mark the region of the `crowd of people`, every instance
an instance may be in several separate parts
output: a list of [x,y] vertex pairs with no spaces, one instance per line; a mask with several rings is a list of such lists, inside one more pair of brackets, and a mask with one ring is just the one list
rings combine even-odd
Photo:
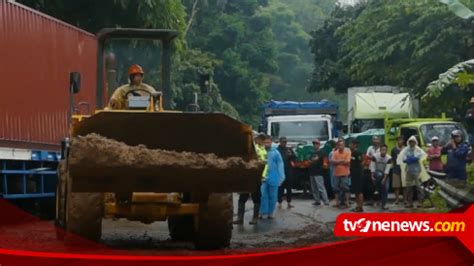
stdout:
[[[387,145],[382,144],[379,137],[373,135],[372,144],[365,153],[359,152],[359,141],[354,138],[349,140],[349,148],[343,138],[329,141],[330,151],[327,155],[324,151],[320,140],[316,139],[312,142],[314,149],[311,155],[308,170],[311,192],[315,205],[330,206],[329,188],[334,196],[334,208],[349,208],[351,204],[351,192],[355,197],[355,206],[351,211],[358,212],[363,212],[364,203],[379,206],[381,211],[389,209],[388,202],[388,194],[390,187],[395,195],[394,205],[403,204],[406,209],[415,207],[414,200],[417,199],[416,207],[422,207],[426,197],[421,185],[430,179],[423,162],[428,159],[428,170],[441,174],[445,173],[447,177],[457,179],[465,182],[467,178],[466,167],[469,150],[469,146],[463,142],[461,130],[454,130],[451,135],[452,139],[444,147],[440,146],[438,137],[433,137],[431,145],[426,151],[418,146],[417,136],[412,136],[406,141],[401,135],[397,139],[396,145],[390,152]],[[283,197],[286,196],[287,208],[295,207],[291,204],[292,198],[293,172],[296,155],[291,147],[287,147],[287,138],[281,137],[278,141],[278,146],[274,144],[271,136],[260,134],[255,138],[256,149],[259,159],[266,162],[262,175],[261,188],[251,193],[240,193],[238,203],[238,214],[234,224],[243,224],[246,201],[251,197],[254,204],[253,217],[249,224],[257,224],[259,219],[273,219],[275,207],[283,208]],[[447,155],[447,162],[444,166],[441,155]]]

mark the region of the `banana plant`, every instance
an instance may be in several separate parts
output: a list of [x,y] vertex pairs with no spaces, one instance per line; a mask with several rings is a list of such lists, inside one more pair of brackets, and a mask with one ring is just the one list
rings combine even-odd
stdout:
[[458,0],[440,0],[439,2],[447,5],[448,7],[455,15],[464,19],[470,19],[474,18],[474,12],[467,7]]
[[469,85],[474,84],[474,58],[457,64],[438,76],[440,77],[436,80],[431,82],[427,87],[427,91],[422,98],[433,98],[439,97],[444,90],[454,84],[456,84],[462,89],[468,89]]

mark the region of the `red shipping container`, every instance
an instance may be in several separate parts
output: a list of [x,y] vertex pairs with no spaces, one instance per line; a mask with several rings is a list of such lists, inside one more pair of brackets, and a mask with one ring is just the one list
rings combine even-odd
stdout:
[[21,148],[57,150],[62,139],[68,135],[69,83],[69,73],[75,71],[82,73],[82,84],[80,93],[75,96],[75,103],[88,102],[93,112],[95,104],[97,40],[94,35],[51,17],[19,4],[5,0],[0,0],[0,147],[16,147]]

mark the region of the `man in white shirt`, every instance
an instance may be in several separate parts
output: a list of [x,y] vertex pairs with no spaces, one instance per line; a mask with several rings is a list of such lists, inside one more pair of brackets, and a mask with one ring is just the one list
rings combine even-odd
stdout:
[[364,181],[365,181],[363,185],[364,195],[364,199],[368,200],[369,201],[369,205],[373,205],[374,195],[373,196],[375,189],[374,184],[371,179],[370,163],[375,155],[376,154],[380,152],[380,138],[377,136],[373,136],[372,139],[372,145],[368,147],[365,158],[364,163]]
[[380,152],[374,155],[370,164],[371,178],[375,184],[380,196],[381,208],[383,210],[387,210],[386,203],[387,203],[389,183],[388,180],[389,173],[392,165],[391,157],[387,153],[388,146],[384,144],[380,146]]

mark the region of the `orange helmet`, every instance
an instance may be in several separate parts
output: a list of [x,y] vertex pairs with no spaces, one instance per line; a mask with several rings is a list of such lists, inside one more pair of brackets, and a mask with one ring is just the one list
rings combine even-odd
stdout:
[[134,64],[130,66],[128,70],[128,74],[131,75],[138,74],[142,74],[143,76],[144,72],[141,66],[137,64]]

